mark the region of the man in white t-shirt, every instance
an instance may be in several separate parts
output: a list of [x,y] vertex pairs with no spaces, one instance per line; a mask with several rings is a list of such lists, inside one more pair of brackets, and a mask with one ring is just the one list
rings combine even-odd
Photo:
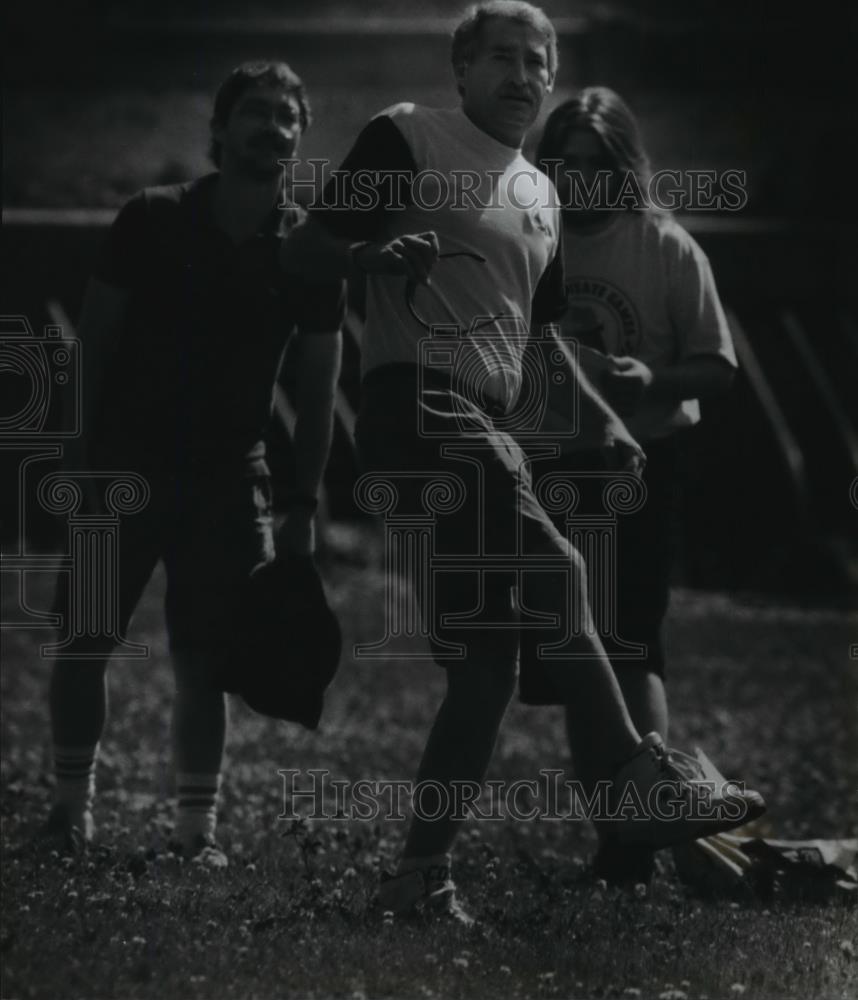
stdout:
[[[590,746],[601,775],[615,791],[631,780],[644,802],[651,786],[666,779],[680,781],[680,795],[690,794],[655,734],[643,738],[631,723],[619,686],[590,621],[582,559],[553,526],[533,494],[525,456],[506,431],[523,385],[522,358],[530,336],[559,318],[565,308],[559,214],[553,187],[521,156],[522,141],[553,85],[557,61],[555,32],[543,12],[525,2],[491,2],[474,7],[454,33],[452,58],[461,107],[435,111],[411,104],[398,104],[372,119],[310,213],[310,223],[286,246],[282,264],[289,270],[345,273],[351,264],[367,276],[367,312],[362,345],[362,401],[355,434],[363,469],[390,476],[400,497],[396,513],[425,514],[423,485],[434,475],[465,485],[465,500],[436,519],[432,553],[415,558],[415,584],[435,583],[430,642],[436,661],[446,669],[448,685],[419,768],[422,814],[414,817],[397,874],[381,882],[381,907],[401,913],[424,906],[469,923],[454,897],[449,853],[459,822],[455,817],[456,783],[480,786],[516,679],[517,621],[511,599],[516,559],[534,560],[528,579],[529,610],[556,615],[557,654],[544,667],[581,715],[601,720]],[[580,382],[582,414],[621,466],[637,464],[641,452],[616,415],[584,380]],[[721,798],[714,806],[721,820],[684,819],[668,823],[651,813],[637,822],[616,822],[620,838],[665,844],[727,826]],[[495,568],[480,575],[455,571],[456,557],[471,568],[476,554]],[[741,815],[762,810],[758,796],[734,801]],[[444,556],[451,572],[430,575],[432,556]],[[578,378],[570,358],[556,377]],[[466,651],[460,660],[445,655],[457,643]],[[566,628],[573,619],[584,627]]]

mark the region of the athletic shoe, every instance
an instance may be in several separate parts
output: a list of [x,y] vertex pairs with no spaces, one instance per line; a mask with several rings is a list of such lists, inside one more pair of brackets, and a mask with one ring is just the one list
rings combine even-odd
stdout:
[[87,810],[78,816],[73,817],[66,803],[56,803],[52,808],[46,821],[33,839],[32,846],[41,852],[49,852],[53,850],[65,855],[81,855],[86,851],[94,836],[94,824],[91,812]]
[[606,825],[605,833],[618,844],[635,844],[658,849],[736,828],[762,815],[767,806],[759,792],[746,790],[734,782],[728,782],[701,751],[696,758],[665,747],[659,735],[653,731],[642,740],[636,751],[615,776],[610,796],[612,818]]
[[214,837],[210,835],[198,834],[190,844],[184,844],[178,841],[171,841],[168,846],[172,853],[192,863],[211,868],[226,868],[229,864],[228,857],[218,844]]
[[399,916],[424,918],[449,921],[465,929],[473,928],[475,921],[464,909],[456,897],[456,888],[451,876],[450,868],[442,864],[421,869],[415,869],[396,875],[383,872],[379,892],[379,905],[382,911]]

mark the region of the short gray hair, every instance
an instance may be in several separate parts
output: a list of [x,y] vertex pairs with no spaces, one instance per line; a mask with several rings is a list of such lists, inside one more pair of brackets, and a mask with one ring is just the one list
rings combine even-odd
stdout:
[[456,28],[453,35],[451,56],[454,70],[470,59],[484,24],[489,18],[499,17],[528,24],[543,35],[546,45],[549,73],[553,77],[556,71],[558,62],[556,33],[553,25],[542,9],[522,0],[486,0],[469,7],[464,18]]

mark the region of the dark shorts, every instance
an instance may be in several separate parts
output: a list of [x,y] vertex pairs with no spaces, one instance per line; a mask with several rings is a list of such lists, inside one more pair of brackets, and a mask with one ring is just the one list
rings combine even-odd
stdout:
[[486,401],[479,407],[468,391],[458,391],[442,376],[421,377],[416,366],[393,365],[371,371],[364,381],[355,437],[364,474],[372,473],[375,493],[367,481],[357,495],[362,507],[386,514],[389,546],[398,546],[401,569],[416,589],[433,655],[438,663],[447,667],[474,649],[507,662],[517,651],[519,623],[511,592],[525,566],[546,557],[550,570],[562,574],[560,564],[568,565],[566,543],[534,496],[525,456],[510,435],[497,430],[493,421],[501,414]]
[[[120,519],[115,566],[115,615],[107,628],[83,628],[88,634],[65,648],[68,655],[76,655],[77,647],[98,648],[106,657],[119,638],[124,638],[136,607],[158,561],[163,560],[167,579],[165,610],[170,648],[222,649],[225,630],[233,618],[239,589],[255,565],[274,559],[270,484],[267,477],[255,476],[228,481],[186,482],[149,480],[152,496],[143,511]],[[71,575],[63,572],[58,577],[55,609],[67,627],[76,617],[72,610]],[[101,601],[97,593],[74,594],[77,607],[86,615],[89,602]],[[83,587],[98,585],[96,579],[83,582]]]
[[[554,476],[573,483],[578,492],[578,503],[571,515],[554,514],[555,525],[575,544],[587,563],[590,602],[597,631],[614,666],[629,665],[649,670],[664,678],[665,664],[661,627],[668,607],[671,570],[674,559],[674,532],[680,443],[673,438],[646,444],[647,462],[643,478],[646,494],[626,506],[630,509],[613,509],[606,501],[605,487],[612,479],[599,452],[566,455],[561,459],[534,463],[532,471],[538,487],[542,477]],[[532,704],[560,703],[548,678],[542,673],[533,647],[539,636],[523,634],[521,651],[522,699]]]

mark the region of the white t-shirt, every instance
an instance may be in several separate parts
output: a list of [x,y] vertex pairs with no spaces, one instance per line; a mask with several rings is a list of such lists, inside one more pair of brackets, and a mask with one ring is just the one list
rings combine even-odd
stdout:
[[[499,142],[474,125],[460,108],[438,110],[403,102],[384,111],[367,126],[341,168],[347,177],[338,194],[333,187],[325,194],[332,203],[364,193],[369,207],[372,192],[387,200],[374,211],[312,210],[312,214],[336,233],[358,239],[389,240],[405,234],[436,231],[442,256],[433,270],[430,287],[414,286],[410,309],[405,277],[371,274],[367,276],[367,311],[362,346],[362,373],[390,363],[420,364],[456,374],[507,408],[517,399],[521,384],[521,362],[532,319],[542,323],[556,319],[563,307],[562,265],[559,252],[561,222],[557,199],[551,181],[524,158],[521,152]],[[397,207],[390,184],[371,174],[408,170],[413,176],[409,197]],[[431,335],[428,327],[446,326],[454,336]],[[547,310],[537,305],[554,300]]]
[[[655,370],[694,356],[717,356],[735,367],[737,362],[725,316],[706,255],[692,237],[670,217],[654,213],[623,212],[603,230],[590,234],[579,234],[567,229],[563,237],[568,309],[561,322],[562,334],[610,355],[636,357]],[[639,442],[660,438],[701,419],[698,400],[687,400],[677,405],[667,403],[645,404],[624,423]],[[582,367],[598,390],[603,367],[597,355],[581,354]]]

